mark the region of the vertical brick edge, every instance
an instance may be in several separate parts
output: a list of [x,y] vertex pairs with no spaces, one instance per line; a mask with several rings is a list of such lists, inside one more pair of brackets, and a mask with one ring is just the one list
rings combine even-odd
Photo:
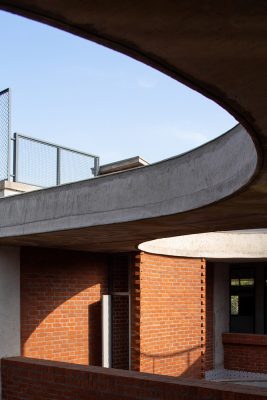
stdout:
[[130,270],[131,276],[131,370],[136,371],[140,371],[140,274],[141,254],[137,253],[131,255],[131,266]]

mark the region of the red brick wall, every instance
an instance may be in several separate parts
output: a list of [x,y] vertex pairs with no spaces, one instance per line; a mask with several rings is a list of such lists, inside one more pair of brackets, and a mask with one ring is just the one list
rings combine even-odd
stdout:
[[260,400],[267,399],[266,389],[231,384],[206,382],[158,376],[126,371],[104,369],[97,367],[88,367],[56,362],[17,358],[3,359],[2,365],[3,400],[77,400],[105,400],[148,400],[152,399],[163,400],[169,399],[174,400],[211,400]]
[[246,334],[228,333],[223,334],[224,354],[224,367],[227,369],[263,373],[267,373],[267,335]]
[[[112,367],[120,369],[129,369],[129,299],[127,295],[129,288],[129,268],[130,254],[116,254],[110,256],[110,261],[109,278],[110,286],[109,290],[112,295],[112,349],[113,353],[112,358]],[[123,293],[123,295],[117,293]]]
[[131,272],[130,270],[131,278],[131,370],[136,371],[140,371],[140,303],[140,273],[141,257],[140,253],[136,253],[132,255],[131,262]]
[[22,354],[26,356],[51,360],[65,361],[84,364],[101,365],[101,294],[107,294],[107,263],[106,256],[81,252],[47,249],[23,248],[21,252],[21,332]]
[[112,318],[113,322],[112,331],[112,351],[113,349],[112,366],[113,368],[124,369],[129,369],[129,300],[128,296],[112,296]]
[[212,263],[207,263],[206,266],[206,340],[205,363],[205,372],[214,368],[214,359],[213,355],[214,349],[214,339],[213,316],[213,305],[214,297],[213,299],[214,276],[214,267]]
[[202,377],[205,369],[206,316],[205,303],[205,261],[198,259],[186,259],[175,257],[154,255],[142,252],[136,259],[133,271],[134,278],[133,285],[133,297],[137,295],[137,300],[133,299],[133,320],[132,333],[133,337],[132,350],[132,369],[147,372],[177,376],[196,377]]
[[[108,294],[108,270],[112,270],[115,277],[113,290],[126,290],[128,256],[109,256],[79,252],[47,249],[23,248],[21,256],[21,333],[23,355],[30,357],[84,364],[101,365],[101,294]],[[145,253],[136,253],[132,258],[132,293],[131,324],[132,328],[131,347],[132,370],[177,376],[198,377],[203,376],[204,371],[210,368],[212,361],[212,346],[206,343],[206,337],[210,337],[212,326],[205,317],[211,314],[212,291],[207,290],[206,300],[206,269],[204,260],[152,255]],[[128,368],[128,305],[126,298],[118,299],[114,297],[113,308],[113,340],[113,366],[117,368]],[[212,273],[207,271],[207,284],[212,282]]]

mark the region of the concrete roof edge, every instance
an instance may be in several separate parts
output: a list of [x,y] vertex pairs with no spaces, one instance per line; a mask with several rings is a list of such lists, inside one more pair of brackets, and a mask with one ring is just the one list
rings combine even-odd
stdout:
[[106,164],[100,166],[99,173],[101,175],[107,174],[109,173],[122,171],[128,169],[140,167],[144,166],[149,165],[149,163],[139,156],[129,158],[110,163]]

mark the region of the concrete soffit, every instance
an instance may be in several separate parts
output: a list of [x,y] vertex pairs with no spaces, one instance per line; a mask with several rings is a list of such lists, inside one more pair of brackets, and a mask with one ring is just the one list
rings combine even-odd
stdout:
[[157,254],[173,256],[188,257],[205,258],[209,260],[217,261],[262,260],[267,260],[267,229],[260,230],[250,230],[226,232],[214,232],[190,235],[155,240],[143,243],[139,245],[139,250],[147,252]]
[[262,2],[234,2],[227,7],[221,7],[220,2],[202,4],[195,0],[186,2],[158,1],[152,3],[148,0],[132,5],[119,0],[105,4],[88,2],[78,4],[72,0],[62,1],[0,0],[0,8],[58,27],[121,52],[147,64],[178,80],[214,100],[232,114],[241,123],[227,134],[189,153],[151,165],[90,180],[34,192],[0,200],[0,243],[5,244],[37,245],[76,248],[93,251],[109,251],[132,250],[143,242],[158,238],[212,231],[240,229],[263,228],[267,226],[266,192],[267,170],[265,162],[267,145],[266,93],[267,89],[267,61],[265,56],[267,37],[266,25],[267,5]]

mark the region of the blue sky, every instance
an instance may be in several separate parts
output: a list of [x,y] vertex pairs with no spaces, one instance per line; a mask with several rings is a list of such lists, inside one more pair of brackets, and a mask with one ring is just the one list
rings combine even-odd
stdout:
[[0,11],[0,50],[1,54],[0,71],[0,90],[10,87],[12,91],[12,130],[92,153],[100,155],[102,164],[138,155],[150,162],[158,161],[191,149],[223,133],[236,124],[234,119],[214,103],[172,79],[130,58],[75,36],[35,22]]

